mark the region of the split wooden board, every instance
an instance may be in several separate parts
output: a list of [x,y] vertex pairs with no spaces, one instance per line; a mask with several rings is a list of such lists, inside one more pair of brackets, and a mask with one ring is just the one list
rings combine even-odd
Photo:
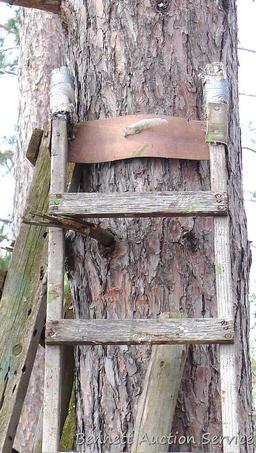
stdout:
[[[47,231],[42,227],[27,226],[23,224],[17,237],[12,255],[12,259],[7,276],[0,304],[1,331],[0,336],[0,449],[1,453],[10,453],[14,439],[34,360],[45,320],[46,302],[46,288],[42,281],[47,263]],[[31,211],[39,210],[44,212],[47,208],[48,203],[50,180],[50,158],[48,146],[48,137],[44,137],[41,144],[40,151],[26,206]]]
[[[209,160],[209,151],[208,146],[205,142],[205,130],[206,126],[203,121],[187,121],[185,118],[173,117],[162,115],[158,116],[154,115],[130,115],[118,117],[96,120],[78,124],[74,127],[72,137],[69,146],[69,161],[79,163],[95,163],[119,160],[140,157],[152,157],[181,159],[198,160]],[[149,118],[161,118],[167,120],[163,124],[151,127],[134,135],[124,136],[124,132],[130,125]]]

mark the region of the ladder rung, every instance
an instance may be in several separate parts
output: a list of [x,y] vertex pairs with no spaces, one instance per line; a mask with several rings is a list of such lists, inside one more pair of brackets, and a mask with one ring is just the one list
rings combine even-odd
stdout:
[[99,344],[103,345],[112,344],[120,345],[125,344],[196,344],[233,343],[234,335],[233,321],[214,318],[206,318],[168,319],[156,319],[108,320],[110,319],[93,320],[82,319],[78,320],[63,319],[58,321],[48,321],[46,327],[46,342],[49,344],[82,344],[95,345]]
[[95,217],[107,218],[116,217],[147,217],[198,216],[226,215],[228,210],[227,193],[216,193],[208,191],[198,191],[196,192],[186,191],[184,192],[148,192],[140,193],[136,192],[114,193],[69,193],[57,194],[50,197],[50,213],[68,216]]

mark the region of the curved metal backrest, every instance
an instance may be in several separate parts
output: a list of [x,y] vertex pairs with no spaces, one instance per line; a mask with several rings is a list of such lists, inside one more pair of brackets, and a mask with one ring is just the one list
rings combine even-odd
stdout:
[[73,130],[73,136],[69,145],[68,161],[79,163],[95,163],[119,160],[140,157],[152,157],[181,159],[198,160],[209,160],[209,148],[205,140],[206,123],[202,121],[187,121],[185,118],[173,117],[162,115],[135,115],[125,116],[89,121],[76,125]]

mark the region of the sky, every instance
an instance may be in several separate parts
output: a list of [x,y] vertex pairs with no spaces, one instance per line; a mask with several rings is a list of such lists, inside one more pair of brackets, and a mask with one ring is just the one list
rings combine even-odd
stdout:
[[[0,141],[3,136],[11,136],[15,135],[15,127],[17,123],[18,107],[18,89],[16,76],[0,76],[0,96],[2,108],[0,110]],[[7,218],[12,215],[14,186],[12,174],[6,175],[6,169],[0,167],[0,218]],[[0,5],[0,19],[1,23],[5,23],[13,14],[11,8],[5,5]]]
[[[256,202],[249,201],[251,197],[251,192],[256,192],[256,153],[245,150],[243,152],[243,181],[245,196],[245,207],[247,216],[248,228],[248,237],[252,244],[252,264],[250,277],[251,311],[251,344],[256,348],[256,321],[255,317],[256,309],[256,302],[252,301],[252,295],[256,293],[256,247],[256,230],[255,226],[256,222]],[[256,20],[256,3],[251,0],[238,0],[238,15],[239,37],[239,47],[256,50],[256,30],[255,26]],[[240,115],[242,130],[242,144],[256,149],[256,130],[248,134],[248,130],[251,121],[251,129],[256,128],[256,97],[240,96]],[[240,64],[239,73],[239,93],[256,94],[256,85],[255,81],[256,67],[256,53],[250,53],[241,50],[239,53],[239,60]],[[249,137],[255,138],[255,145],[249,141]]]
[[[15,135],[15,126],[17,122],[18,106],[18,89],[15,77],[0,76],[0,93],[1,105],[5,107],[0,109],[0,136]],[[256,247],[256,230],[255,226],[256,218],[256,203],[249,201],[251,197],[251,192],[256,192],[256,154],[249,151],[243,151],[243,180],[245,196],[245,204],[248,222],[248,231],[249,239]],[[251,0],[238,0],[239,47],[247,48],[256,50],[256,3]],[[251,53],[243,51],[239,51],[239,59],[240,63],[239,74],[239,87],[240,93],[256,94],[255,73],[256,75],[256,53]],[[256,97],[240,96],[240,114],[242,130],[242,136],[243,146],[247,146],[256,148],[256,144],[252,144],[250,139],[254,137],[256,143],[256,131],[248,133],[251,124],[251,128],[256,128],[256,120],[255,116],[256,104]],[[13,179],[11,175],[2,175],[5,171],[0,168],[0,218],[7,218],[12,213],[13,187]],[[251,293],[256,293],[256,249],[252,248],[253,258],[253,263],[251,273]],[[11,14],[11,10],[7,5],[0,4],[0,18],[1,22],[6,21]],[[252,304],[252,311],[256,310]],[[255,339],[256,337],[256,327],[255,329]]]

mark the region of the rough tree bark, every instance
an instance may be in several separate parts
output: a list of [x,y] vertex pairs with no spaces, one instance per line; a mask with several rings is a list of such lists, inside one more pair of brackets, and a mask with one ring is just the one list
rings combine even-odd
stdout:
[[44,124],[48,119],[49,111],[49,83],[51,70],[62,64],[62,51],[63,37],[60,19],[54,14],[21,8],[20,13],[20,52],[18,72],[18,79],[20,96],[19,101],[18,133],[17,148],[15,159],[15,177],[16,185],[15,189],[14,230],[14,236],[18,234],[21,217],[24,209],[27,191],[31,180],[33,168],[31,164],[25,159],[28,143],[34,128],[43,128]]
[[[232,265],[234,288],[236,297],[235,312],[237,339],[237,376],[241,435],[252,435],[251,414],[251,377],[248,347],[248,271],[250,258],[246,230],[246,221],[242,202],[240,137],[237,89],[237,30],[235,1],[187,0],[160,2],[156,0],[131,1],[95,0],[88,2],[66,0],[63,5],[67,27],[68,55],[76,81],[78,118],[83,120],[137,113],[168,114],[197,119],[203,117],[200,73],[207,62],[222,61],[226,64],[231,88],[230,142],[228,152],[229,194],[231,207]],[[120,239],[113,253],[106,253],[92,240],[85,240],[78,235],[69,249],[69,265],[77,318],[112,318],[155,317],[162,311],[172,311],[177,308],[191,316],[212,316],[216,314],[215,301],[212,218],[202,219],[183,219],[111,220],[107,223]],[[128,436],[132,434],[138,398],[142,390],[150,349],[146,347],[79,347],[76,354],[77,381],[77,432],[98,436],[103,433],[113,438],[122,433]],[[221,435],[218,358],[218,347],[191,347],[181,388],[172,432],[195,437],[196,445],[171,445],[170,451],[201,451],[221,452],[221,445],[202,445],[202,434]],[[136,159],[128,161],[85,166],[81,190],[102,192],[113,191],[195,190],[209,189],[209,165],[203,162],[151,159]],[[129,445],[115,446],[107,442],[104,446],[97,444],[77,446],[80,451],[92,452],[115,451],[129,451]],[[252,446],[241,446],[241,451],[252,451]]]
[[[195,0],[165,1],[151,0],[134,1],[96,0],[65,0],[62,4],[67,46],[66,55],[76,79],[78,120],[83,120],[138,113],[167,114],[197,119],[202,119],[202,90],[199,75],[207,62],[222,61],[226,64],[231,87],[230,143],[228,152],[229,192],[231,208],[232,265],[234,288],[236,297],[235,312],[237,339],[237,372],[241,434],[250,436],[252,432],[251,417],[251,377],[248,346],[249,315],[248,308],[248,273],[250,257],[247,240],[246,223],[242,201],[240,134],[238,112],[237,73],[237,32],[235,0]],[[94,241],[77,236],[69,247],[69,268],[77,317],[94,318],[156,317],[161,311],[179,311],[190,316],[212,316],[216,314],[215,303],[212,218],[200,219],[176,219],[112,220],[105,223],[116,233],[119,240],[114,252],[107,252]],[[76,353],[77,413],[77,433],[114,436],[122,434],[132,435],[138,399],[142,391],[144,378],[150,354],[150,347],[79,347]],[[210,346],[190,347],[172,432],[185,436],[194,436],[196,444],[170,446],[170,451],[202,451],[221,452],[221,445],[200,445],[203,433],[221,434],[218,359],[218,348]],[[158,159],[135,159],[107,164],[84,166],[81,190],[88,191],[209,190],[209,163]],[[97,443],[93,445],[77,445],[77,450],[96,453],[107,451],[130,451],[130,446],[125,443],[118,446]],[[22,109],[26,119],[20,126],[27,129],[29,103],[35,106],[39,102],[24,86]],[[32,42],[37,39],[39,23],[24,22],[24,31]],[[47,73],[46,60],[40,57],[38,61],[41,71]],[[32,48],[23,61],[30,61],[37,50]],[[43,36],[52,42],[53,34],[47,29]],[[244,445],[240,451],[251,452],[254,447]],[[30,88],[37,79],[33,76],[27,82]],[[39,103],[36,114],[46,106]],[[24,74],[29,77],[29,70],[23,65]],[[19,162],[23,172],[23,156]],[[40,50],[43,44],[36,41]],[[19,185],[16,194],[22,189]]]
[[[53,14],[31,10],[20,9],[20,37],[21,41],[18,76],[20,94],[19,105],[18,132],[17,149],[15,159],[15,178],[14,221],[14,237],[18,234],[20,222],[24,208],[27,194],[33,171],[33,167],[25,157],[31,134],[35,127],[41,128],[48,119],[49,109],[49,83],[51,70],[61,64],[62,46],[62,30],[59,18]],[[35,362],[15,441],[15,446],[19,452],[31,452],[43,395],[44,355],[44,349],[40,347]]]

